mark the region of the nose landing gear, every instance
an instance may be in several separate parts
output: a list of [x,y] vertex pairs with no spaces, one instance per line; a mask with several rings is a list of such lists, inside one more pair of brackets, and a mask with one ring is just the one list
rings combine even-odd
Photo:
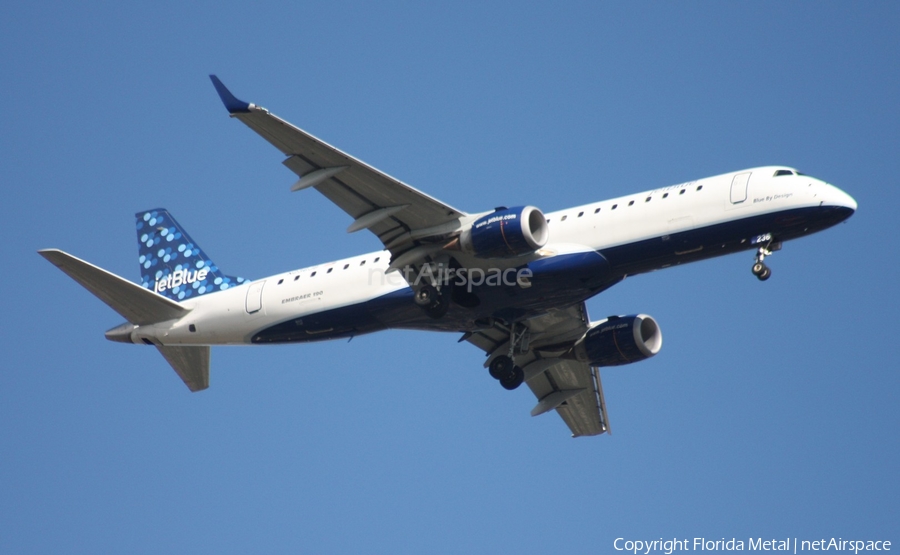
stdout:
[[[754,264],[751,269],[752,273],[761,281],[766,281],[771,277],[772,271],[764,262],[765,257],[771,255],[775,252],[781,249],[782,243],[774,241],[771,234],[766,234],[755,238],[754,243],[761,244],[758,248]],[[766,244],[762,245],[763,241]]]
[[768,279],[771,275],[771,270],[766,264],[761,261],[762,256],[761,255],[757,257],[757,261],[752,267],[751,271],[760,281],[764,281]]

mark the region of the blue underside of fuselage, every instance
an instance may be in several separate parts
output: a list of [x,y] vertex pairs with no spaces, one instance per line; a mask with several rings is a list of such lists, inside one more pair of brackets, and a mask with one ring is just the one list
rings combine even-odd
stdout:
[[259,331],[251,337],[253,343],[305,342],[349,337],[391,328],[463,332],[478,328],[478,321],[491,317],[511,321],[581,302],[612,286],[628,276],[723,255],[757,248],[750,239],[770,232],[776,241],[787,241],[825,229],[847,219],[854,211],[846,207],[821,206],[796,209],[751,217],[590,252],[561,255],[532,262],[527,265],[532,272],[531,287],[522,288],[517,285],[484,285],[473,287],[471,292],[478,304],[468,308],[451,301],[447,314],[438,319],[431,318],[413,302],[413,291],[408,288],[361,303],[288,320]]

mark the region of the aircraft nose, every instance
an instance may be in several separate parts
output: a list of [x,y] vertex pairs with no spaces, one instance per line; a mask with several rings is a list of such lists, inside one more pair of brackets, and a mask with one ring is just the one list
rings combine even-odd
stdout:
[[848,209],[852,215],[857,209],[858,204],[851,196],[837,187],[831,186],[832,188],[830,201],[836,206]]
[[858,205],[856,201],[848,194],[842,190],[830,184],[826,184],[821,196],[823,197],[820,204],[829,207],[835,218],[835,223],[845,221],[853,215],[857,209]]

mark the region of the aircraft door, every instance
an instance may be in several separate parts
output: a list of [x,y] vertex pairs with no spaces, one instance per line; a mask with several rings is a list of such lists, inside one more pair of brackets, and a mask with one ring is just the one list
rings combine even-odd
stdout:
[[730,202],[734,205],[742,203],[746,201],[748,193],[748,186],[751,172],[746,172],[735,175],[732,181],[730,192]]
[[248,314],[252,314],[261,310],[262,306],[262,293],[265,283],[265,279],[251,284],[248,290],[246,298],[246,310]]

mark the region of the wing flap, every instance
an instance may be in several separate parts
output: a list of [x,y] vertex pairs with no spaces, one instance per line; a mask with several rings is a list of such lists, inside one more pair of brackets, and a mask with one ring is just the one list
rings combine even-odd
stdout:
[[[539,400],[552,399],[555,394],[565,398],[562,403],[555,406],[557,412],[571,430],[573,437],[597,435],[608,432],[608,419],[602,393],[599,371],[583,363],[572,360],[562,360],[557,364],[552,366],[526,383]],[[566,396],[565,392],[577,392]]]
[[[300,177],[299,186],[308,175],[310,185],[356,220],[373,211],[403,205],[409,206],[367,228],[386,243],[401,233],[433,227],[459,220],[466,214],[413,188],[381,171],[347,154],[258,106],[236,99],[215,76],[211,74],[211,78],[224,104],[231,114],[264,138],[288,157],[283,163]],[[323,179],[316,172],[340,167],[346,168]]]
[[[375,209],[404,204],[409,204],[413,209],[396,218],[410,229],[418,229],[437,225],[460,218],[463,213],[423,193],[329,145],[300,129],[285,122],[285,126],[296,136],[284,165],[302,178],[322,169],[346,166],[340,173],[313,186],[323,195],[355,219]],[[279,118],[268,113],[252,112],[235,116],[249,126],[248,122],[256,118]]]
[[[537,358],[533,351],[550,352],[555,350],[561,352],[582,336],[589,326],[589,320],[585,304],[579,304],[552,310],[521,323],[528,327],[532,349],[531,354],[518,356],[515,361],[526,370],[526,382],[539,402],[532,412],[534,416],[555,409],[572,432],[573,437],[598,435],[609,432],[609,423],[598,369],[574,360],[558,358],[559,354]],[[504,354],[508,348],[509,333],[501,329],[488,328],[465,335],[464,339],[489,354]]]

